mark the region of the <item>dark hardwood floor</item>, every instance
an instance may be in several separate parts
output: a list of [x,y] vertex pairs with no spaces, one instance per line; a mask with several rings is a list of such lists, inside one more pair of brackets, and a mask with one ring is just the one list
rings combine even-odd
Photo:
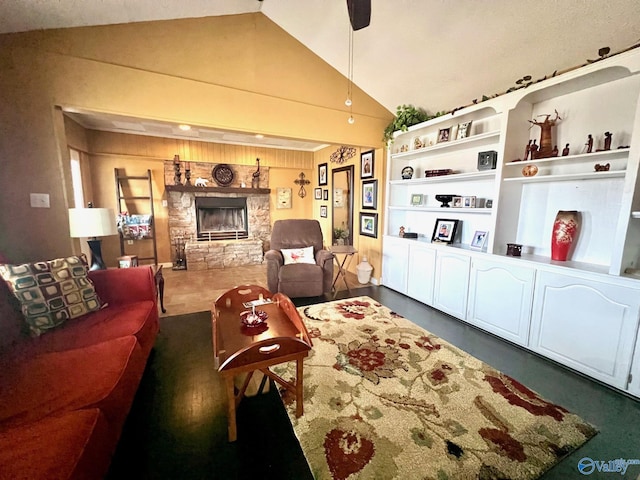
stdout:
[[[173,317],[161,317],[161,330],[128,419],[108,479],[289,479],[300,480],[313,478],[274,387],[268,394],[244,399],[238,409],[238,442],[227,443],[226,400],[220,377],[214,372],[209,312],[202,312]],[[337,299],[360,295],[368,295],[423,327],[535,390],[548,399],[567,408],[599,428],[600,434],[544,475],[543,479],[586,478],[577,471],[577,462],[586,456],[595,460],[640,459],[640,402],[435,310],[384,287],[369,286],[339,293]],[[617,473],[594,473],[587,478],[640,478],[640,465],[630,465],[624,477]],[[325,301],[333,298],[295,299],[297,306]]]

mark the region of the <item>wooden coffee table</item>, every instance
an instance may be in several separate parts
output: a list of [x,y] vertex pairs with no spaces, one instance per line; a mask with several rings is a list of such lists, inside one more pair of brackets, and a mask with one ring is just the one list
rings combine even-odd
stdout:
[[[213,349],[217,368],[224,378],[228,401],[228,437],[230,442],[237,440],[236,415],[236,408],[243,397],[254,371],[259,371],[294,393],[296,397],[296,416],[303,416],[303,360],[308,354],[312,346],[312,342],[301,318],[293,303],[286,295],[279,293],[273,294],[262,287],[255,285],[244,285],[235,288],[221,295],[213,304],[212,314]],[[245,302],[261,299],[270,299],[272,303],[256,306],[256,310],[261,310],[267,313],[268,317],[262,326],[246,327],[241,321],[241,313],[252,308],[243,306]],[[289,361],[296,361],[296,378],[294,383],[286,381],[269,370],[269,367]],[[236,395],[234,384],[234,377],[242,373],[247,373],[244,383]]]

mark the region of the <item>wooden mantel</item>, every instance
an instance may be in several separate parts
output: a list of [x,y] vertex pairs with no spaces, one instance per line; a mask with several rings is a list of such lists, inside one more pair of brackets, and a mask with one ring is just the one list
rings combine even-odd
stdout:
[[177,185],[165,185],[165,191],[186,192],[200,192],[223,193],[235,193],[258,194],[268,194],[272,191],[267,188],[257,188],[225,187],[208,187]]

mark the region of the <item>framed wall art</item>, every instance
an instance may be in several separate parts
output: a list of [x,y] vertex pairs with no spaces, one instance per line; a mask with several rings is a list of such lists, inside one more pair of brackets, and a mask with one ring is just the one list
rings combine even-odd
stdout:
[[277,187],[277,200],[276,209],[288,209],[292,208],[291,200],[292,198],[292,189],[285,187]]
[[361,179],[368,178],[372,178],[374,175],[374,149],[366,152],[361,153]]
[[437,243],[445,243],[449,244],[453,243],[457,229],[459,221],[452,219],[437,219],[434,228],[431,241]]
[[320,217],[323,218],[327,218],[328,214],[328,209],[327,205],[321,205],[320,208]]
[[377,209],[377,185],[379,181],[375,180],[362,181],[362,209]]
[[321,186],[328,185],[328,163],[318,164],[318,173],[319,185]]
[[360,234],[364,236],[368,236],[373,238],[377,238],[378,214],[376,213],[372,213],[360,212]]
[[317,200],[322,200],[322,189],[320,188],[315,188],[314,191],[314,199]]
[[323,199],[324,201],[328,201],[329,197],[329,193],[328,189],[324,189],[323,192]]

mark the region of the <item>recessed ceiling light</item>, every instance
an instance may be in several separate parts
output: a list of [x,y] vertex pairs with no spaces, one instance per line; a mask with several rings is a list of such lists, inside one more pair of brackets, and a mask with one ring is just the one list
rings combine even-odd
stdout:
[[265,136],[261,134],[257,134],[256,133],[255,138],[259,139],[263,139],[264,137]]
[[192,128],[191,127],[190,125],[182,124],[178,126],[179,129],[184,131],[188,131]]

